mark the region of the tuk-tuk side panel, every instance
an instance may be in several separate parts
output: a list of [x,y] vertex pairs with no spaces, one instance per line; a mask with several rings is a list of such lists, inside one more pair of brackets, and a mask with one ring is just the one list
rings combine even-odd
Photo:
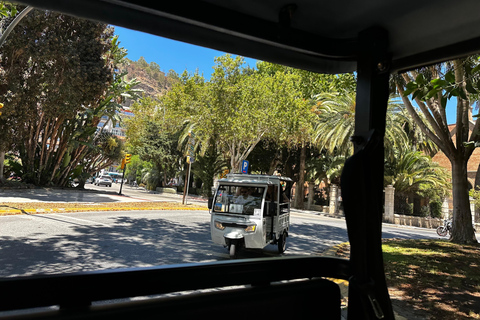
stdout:
[[275,238],[278,239],[283,232],[286,231],[288,232],[289,226],[289,215],[290,214],[286,213],[274,217],[274,230]]

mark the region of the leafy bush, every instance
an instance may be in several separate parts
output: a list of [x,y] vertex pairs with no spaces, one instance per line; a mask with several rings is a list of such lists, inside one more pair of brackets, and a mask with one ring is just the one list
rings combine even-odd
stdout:
[[420,208],[420,217],[426,217],[430,216],[430,206],[426,205]]
[[441,218],[442,216],[442,202],[438,200],[433,200],[435,201],[431,201],[429,205],[430,207],[430,216],[433,218]]
[[400,194],[395,194],[394,205],[394,209],[395,213],[405,215],[413,215],[413,210],[414,206],[413,203],[408,203],[407,196]]

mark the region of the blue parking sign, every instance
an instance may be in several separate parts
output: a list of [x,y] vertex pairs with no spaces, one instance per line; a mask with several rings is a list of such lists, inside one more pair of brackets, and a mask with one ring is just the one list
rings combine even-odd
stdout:
[[247,174],[248,174],[249,161],[245,160],[243,160],[242,163],[242,173]]

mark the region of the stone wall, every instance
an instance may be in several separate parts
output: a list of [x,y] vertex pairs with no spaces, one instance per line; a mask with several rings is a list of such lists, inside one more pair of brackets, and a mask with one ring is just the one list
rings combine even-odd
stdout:
[[443,221],[442,219],[432,218],[428,218],[415,216],[403,215],[394,214],[394,224],[418,227],[427,228],[436,228],[443,225]]

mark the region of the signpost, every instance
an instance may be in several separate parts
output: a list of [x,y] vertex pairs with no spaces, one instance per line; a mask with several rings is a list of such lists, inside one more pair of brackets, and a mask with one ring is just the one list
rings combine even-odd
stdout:
[[119,195],[121,195],[123,185],[125,178],[126,165],[131,162],[131,154],[126,154],[124,158],[122,160],[121,169],[123,169],[122,180],[119,192]]
[[195,140],[195,136],[193,132],[189,132],[189,136],[187,150],[187,164],[188,162],[187,172],[185,180],[184,192],[183,197],[182,204],[187,204],[187,200],[189,185],[191,165],[195,160],[194,155]]

